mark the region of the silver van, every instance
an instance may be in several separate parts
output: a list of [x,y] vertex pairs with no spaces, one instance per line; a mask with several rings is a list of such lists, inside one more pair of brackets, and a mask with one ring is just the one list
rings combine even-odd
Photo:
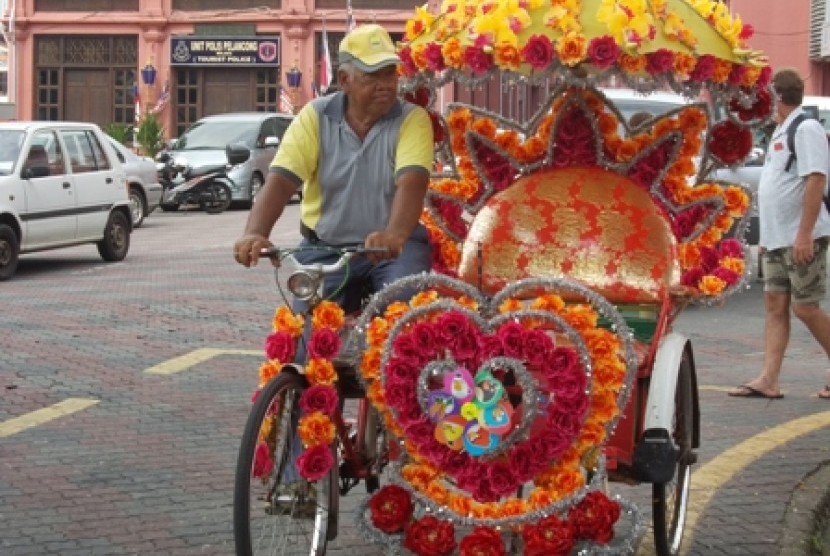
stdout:
[[280,140],[294,115],[265,112],[246,112],[213,115],[201,119],[188,128],[180,137],[172,141],[169,150],[170,154],[176,159],[177,163],[186,164],[192,174],[198,174],[201,167],[212,168],[226,161],[225,146],[230,143],[240,143],[245,145],[252,151],[248,161],[233,168],[230,172],[232,199],[235,205],[250,207],[254,198],[263,185]]

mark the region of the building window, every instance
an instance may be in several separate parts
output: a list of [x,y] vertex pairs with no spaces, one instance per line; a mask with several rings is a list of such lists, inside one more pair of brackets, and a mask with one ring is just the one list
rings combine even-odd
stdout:
[[220,9],[225,10],[252,8],[256,8],[265,5],[269,8],[278,9],[282,8],[281,0],[173,0],[173,10],[193,11],[212,10],[216,10]]
[[272,112],[278,112],[278,72],[273,69],[259,69],[256,73],[255,111]]
[[176,111],[177,115],[176,120],[176,137],[181,136],[185,130],[199,119],[200,83],[199,77],[200,73],[198,69],[181,69],[176,72]]
[[139,7],[139,0],[35,0],[35,11],[45,12],[54,11],[91,12],[102,11],[138,11]]
[[8,71],[0,71],[0,95],[4,96],[8,96]]
[[35,52],[35,112],[39,119],[54,121],[63,119],[95,122],[103,127],[115,123],[133,125],[135,118],[135,102],[134,93],[137,82],[137,37],[133,35],[103,36],[69,36],[44,35],[36,37]]

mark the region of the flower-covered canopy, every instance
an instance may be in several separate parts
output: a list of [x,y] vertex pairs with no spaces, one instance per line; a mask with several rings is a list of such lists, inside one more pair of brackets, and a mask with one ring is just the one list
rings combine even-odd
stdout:
[[444,0],[439,13],[435,14],[422,6],[407,23],[405,41],[400,48],[404,76],[415,82],[442,83],[457,79],[470,80],[484,79],[493,70],[504,70],[519,79],[542,80],[556,74],[569,78],[591,80],[617,73],[630,82],[642,82],[645,77],[650,86],[670,85],[677,90],[696,90],[703,85],[747,87],[763,86],[769,81],[769,71],[764,55],[746,45],[754,30],[731,13],[726,4],[715,0]]

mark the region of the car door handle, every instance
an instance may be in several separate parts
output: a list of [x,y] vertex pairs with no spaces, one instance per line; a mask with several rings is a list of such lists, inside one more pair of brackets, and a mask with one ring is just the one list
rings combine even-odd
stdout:
[[113,179],[111,177],[107,177],[106,179],[106,183],[109,184],[113,183]]
[[64,189],[70,189],[71,187],[71,183],[69,182],[63,182],[62,186],[63,186]]

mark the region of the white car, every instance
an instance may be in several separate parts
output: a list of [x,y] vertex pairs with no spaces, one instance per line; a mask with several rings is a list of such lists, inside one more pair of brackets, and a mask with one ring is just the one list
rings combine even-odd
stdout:
[[10,279],[16,271],[20,254],[93,242],[104,261],[119,261],[125,258],[129,249],[132,220],[125,172],[110,142],[98,126],[89,123],[17,121],[0,123],[0,280]]
[[115,139],[108,136],[111,144],[126,173],[131,209],[132,225],[134,229],[140,227],[146,217],[158,207],[162,199],[163,189],[158,179],[156,164],[152,158],[137,155]]

